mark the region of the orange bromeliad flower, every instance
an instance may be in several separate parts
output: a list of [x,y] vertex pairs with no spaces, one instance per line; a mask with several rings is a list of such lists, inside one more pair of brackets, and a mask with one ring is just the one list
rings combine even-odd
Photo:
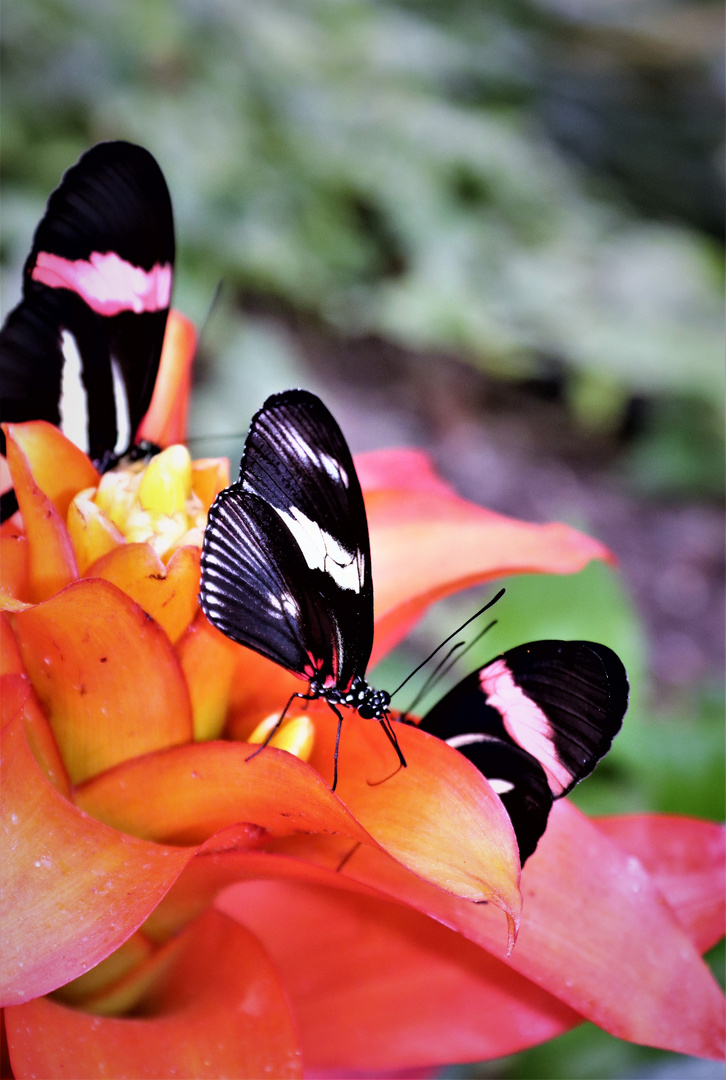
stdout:
[[[331,791],[335,718],[317,702],[278,733],[278,741],[249,762],[250,748],[299,683],[290,674],[216,632],[197,607],[199,548],[206,510],[228,479],[222,461],[195,462],[176,444],[151,461],[99,477],[89,460],[47,422],[7,425],[8,460],[22,517],[2,527],[2,886],[0,974],[9,1059],[15,1076],[300,1076],[303,1069],[392,1070],[501,1056],[556,1036],[587,1018],[622,1038],[707,1057],[722,1054],[723,998],[700,956],[722,933],[723,835],[715,825],[691,820],[638,817],[591,822],[564,800],[554,807],[547,831],[521,876],[513,831],[501,803],[478,771],[456,751],[412,727],[397,732],[408,766],[391,777],[390,749],[374,721],[346,718],[344,760],[336,792]],[[451,492],[416,451],[389,451],[358,458],[370,526],[376,602],[374,661],[399,641],[432,602],[460,588],[515,572],[572,572],[608,551],[565,525],[531,526],[470,505]],[[163,446],[181,435],[168,416],[186,407],[189,343],[162,362],[163,393],[147,416],[145,435]]]

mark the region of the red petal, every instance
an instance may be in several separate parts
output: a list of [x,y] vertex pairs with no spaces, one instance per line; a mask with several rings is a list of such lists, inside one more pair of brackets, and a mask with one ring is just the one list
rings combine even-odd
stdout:
[[101,578],[111,582],[133,599],[139,606],[159,624],[173,643],[179,639],[199,611],[198,599],[200,549],[193,547],[183,547],[174,552],[166,566],[151,546],[145,543],[133,543],[118,547],[96,560],[83,575],[89,578]]
[[667,815],[623,815],[596,819],[597,826],[627,851],[639,858],[677,915],[679,920],[700,951],[705,952],[722,939],[726,925],[726,831],[722,825],[712,822]]
[[[719,1057],[723,1052],[724,999],[718,985],[639,862],[609,839],[564,799],[555,803],[547,830],[522,874],[523,912],[519,938],[509,960],[511,966],[609,1032],[621,1038],[696,1056]],[[340,872],[376,886],[396,898],[426,911],[497,955],[502,955],[500,925],[492,908],[472,906],[410,879],[395,863],[384,863],[372,848],[359,848]]]
[[171,309],[168,318],[158,373],[150,406],[138,429],[137,441],[146,440],[163,447],[184,441],[186,433],[186,421],[191,381],[191,366],[196,350],[197,337],[193,323],[175,309]]
[[[396,755],[377,722],[363,720],[354,714],[344,720],[340,745],[338,795],[359,821],[389,854],[419,875],[454,894],[474,901],[490,900],[502,908],[516,925],[520,914],[519,857],[511,822],[502,804],[480,772],[447,744],[405,724],[393,724],[407,767],[399,768]],[[311,763],[332,782],[336,722],[329,709],[322,705],[313,714],[316,726],[316,741]]]
[[[29,461],[16,438],[18,430],[25,425],[5,425],[8,460],[25,529],[28,549],[28,596],[33,601],[40,601],[63,588],[78,576],[77,566],[69,534],[65,524],[65,516],[60,514],[50,497],[43,492],[34,479]],[[52,425],[44,424],[45,429],[56,432]]]
[[554,805],[546,834],[528,864],[522,885],[528,915],[522,919],[521,947],[513,965],[618,1037],[687,1054],[718,1057],[724,1054],[724,998],[716,982],[639,862],[610,841],[572,805],[562,800]]
[[378,490],[401,490],[425,492],[432,494],[457,497],[453,488],[438,475],[430,458],[425,452],[414,448],[391,448],[355,455],[356,469],[362,488],[366,495]]
[[104,959],[139,927],[191,857],[189,850],[164,847],[120,834],[82,813],[58,793],[40,772],[24,736],[22,719],[19,715],[2,728],[2,783],[0,787],[0,821],[6,839],[3,854],[3,894],[0,903],[0,976],[1,1000],[5,1005],[25,1001],[55,989]]
[[294,1077],[302,1075],[296,1036],[284,993],[267,956],[253,936],[219,912],[209,911],[168,947],[171,962],[166,976],[149,1003],[152,1011],[150,1018],[108,1019],[79,1012],[43,999],[6,1010],[9,1053],[16,1074],[74,1078],[120,1076],[145,1077]]
[[465,501],[454,494],[425,489],[406,487],[400,489],[374,490],[366,495],[375,588],[376,633],[372,663],[398,643],[431,603],[461,589],[514,573],[575,573],[595,558],[613,561],[611,553],[601,543],[563,524],[532,524],[508,518]]
[[26,670],[47,713],[71,779],[76,783],[121,761],[192,738],[191,710],[188,693],[177,657],[166,635],[135,603],[113,585],[97,579],[79,581],[40,605],[10,616]]
[[291,882],[278,881],[241,884],[224,891],[216,906],[239,920],[260,938],[276,964],[292,1003],[301,1036],[306,1067],[389,1070],[502,1056],[557,1036],[581,1021],[581,1017],[472,943],[417,912],[386,900]]
[[[240,881],[282,878],[317,885],[330,886],[368,895],[380,895],[374,888],[337,873],[335,868],[352,848],[358,849],[358,842],[341,835],[334,837],[306,836],[310,844],[322,840],[337,841],[342,851],[332,869],[301,859],[249,849],[249,829],[244,826],[234,826],[217,833],[204,844],[199,854],[192,858],[172,887],[144,924],[144,933],[157,943],[168,940],[210,905],[221,890]],[[284,845],[290,838],[277,842]]]
[[97,486],[100,478],[90,459],[55,426],[45,421],[38,420],[8,426],[8,432],[12,431],[13,440],[26,459],[34,480],[43,493],[50,499],[65,522],[69,505],[74,496],[83,489]]

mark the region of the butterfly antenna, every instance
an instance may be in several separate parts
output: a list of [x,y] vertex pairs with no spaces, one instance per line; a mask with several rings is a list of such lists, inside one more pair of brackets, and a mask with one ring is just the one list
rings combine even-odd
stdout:
[[447,671],[453,662],[451,658],[457,651],[463,649],[466,643],[463,641],[459,641],[452,646],[441,660],[436,665],[433,671],[428,675],[419,691],[416,694],[408,708],[398,717],[399,721],[404,721],[428,691],[434,683],[445,666]]
[[[406,711],[397,718],[401,722],[408,722],[407,718],[427,692],[442,679],[446,676],[455,664],[470,651],[473,646],[499,621],[495,619],[491,621],[469,642],[460,641],[451,648],[427,678]],[[458,656],[454,655],[458,649],[464,649]]]
[[[212,317],[222,295],[224,284],[223,278],[219,278],[214,289],[199,330],[197,346],[198,351]],[[203,442],[209,442],[228,441],[242,438],[244,433],[237,432],[232,433],[191,436],[186,439],[187,445]]]
[[205,315],[202,321],[199,333],[200,340],[206,331],[212,315],[221,297],[223,285],[223,279],[219,278],[215,287]]
[[433,658],[441,649],[467,626],[487,610],[497,603],[506,591],[503,587],[492,599],[443,640],[429,655],[426,659],[421,662],[391,694],[391,698],[403,688],[413,676]]
[[186,439],[186,444],[193,444],[201,442],[209,443],[224,441],[240,440],[244,438],[244,432],[236,431],[237,432],[220,433],[192,436]]
[[489,622],[471,641],[467,643],[461,654],[453,659],[449,658],[450,662],[439,672],[442,679],[456,663],[472,649],[481,639],[488,632],[497,624],[498,620],[494,619]]

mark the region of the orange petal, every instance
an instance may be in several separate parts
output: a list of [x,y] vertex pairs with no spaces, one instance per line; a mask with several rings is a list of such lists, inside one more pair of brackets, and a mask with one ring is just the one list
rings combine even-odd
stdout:
[[172,642],[177,642],[199,611],[197,596],[199,583],[199,570],[200,550],[194,547],[183,547],[174,552],[166,566],[151,546],[144,542],[119,546],[93,563],[86,572],[85,577],[103,579],[111,582],[129,596],[160,625]]
[[249,826],[248,843],[259,845],[260,833],[278,835],[300,832],[341,832],[355,840],[368,843],[371,839],[311,767],[288,753],[270,748],[248,761],[254,748],[240,743],[214,742],[193,744],[138,758],[92,779],[76,791],[77,805],[113,826],[138,836],[178,843],[199,843],[219,830],[241,822]]
[[231,687],[241,648],[211,625],[202,612],[198,611],[196,617],[177,643],[177,652],[189,690],[192,706],[195,741],[202,741],[219,738],[225,725]]
[[55,426],[45,421],[38,421],[8,425],[7,432],[11,432],[14,441],[24,455],[36,484],[51,501],[65,522],[70,501],[81,489],[97,486],[100,478],[90,459]]
[[669,815],[627,815],[596,819],[597,826],[623,848],[641,861],[677,915],[680,922],[699,950],[703,953],[721,941],[726,925],[726,830],[719,823]]
[[28,543],[28,597],[35,602],[42,600],[63,588],[78,576],[76,561],[71,542],[65,523],[65,515],[60,514],[50,497],[46,495],[34,480],[29,460],[16,437],[21,428],[43,423],[43,431],[56,432],[55,428],[43,422],[35,422],[31,425],[5,425],[8,460]]
[[104,959],[139,927],[191,857],[188,850],[160,846],[118,833],[74,808],[43,776],[24,736],[22,716],[17,716],[3,727],[0,737],[2,752],[2,783],[0,787],[0,819],[6,840],[3,855],[3,893],[0,902],[0,1004],[23,1002],[57,988]]
[[230,691],[227,733],[230,738],[245,740],[253,731],[259,722],[274,711],[281,711],[292,694],[304,688],[305,684],[302,680],[249,648],[238,646],[235,670]]
[[445,927],[411,909],[383,899],[289,881],[257,881],[228,888],[215,905],[253,931],[266,948],[281,975],[298,1024],[306,1067],[316,1069],[396,1070],[504,1056],[561,1034],[581,1021],[580,1016],[512,970],[506,964]]
[[3,593],[21,600],[25,600],[29,597],[28,584],[28,547],[26,537],[16,527],[0,531],[0,581]]
[[156,951],[152,942],[142,931],[137,931],[104,960],[84,974],[61,987],[54,994],[54,999],[63,1004],[82,1008],[88,1011],[96,1011],[92,1005],[109,994],[112,988],[117,986],[133,975]]
[[17,713],[21,711],[33,691],[29,681],[24,674],[16,673],[0,675],[0,727],[13,718]]
[[190,699],[180,666],[168,637],[130,598],[108,582],[92,579],[79,581],[40,605],[10,616],[25,667],[45,710],[72,780],[75,784],[124,760],[190,739],[192,731]]
[[51,730],[37,698],[27,677],[19,674],[11,674],[0,677],[0,711],[3,724],[19,713],[24,721],[25,736],[33,756],[46,777],[61,794],[68,798],[71,792],[70,780]]
[[469,503],[452,493],[404,487],[366,493],[375,595],[376,633],[372,664],[397,643],[431,603],[461,589],[507,575],[523,573],[575,573],[595,558],[613,561],[613,557],[605,546],[564,524],[533,524],[512,519]]
[[19,673],[24,674],[24,667],[10,621],[10,616],[5,612],[0,612],[0,675]]
[[[395,732],[408,767],[399,769],[396,755],[377,722],[363,720],[354,714],[344,719],[341,735],[337,794],[365,829],[396,860],[437,886],[468,900],[493,902],[507,914],[512,932],[521,912],[518,850],[510,820],[500,800],[479,771],[453,748],[409,725],[394,723]],[[313,714],[317,733],[311,763],[332,782],[336,719],[323,706]]]
[[148,1017],[129,1019],[106,1019],[79,1012],[42,998],[7,1010],[6,1019],[9,1054],[16,1075],[54,1076],[59,1078],[124,1076],[143,1077],[296,1077],[302,1074],[295,1030],[284,993],[266,953],[251,934],[219,912],[208,911],[168,948],[172,955],[168,970],[147,1003]]
[[67,518],[67,524],[77,561],[79,572],[83,575],[91,564],[121,545],[125,544],[125,538],[117,526],[109,519],[101,508],[94,502],[95,489],[84,489],[70,505]]
[[183,442],[186,434],[186,424],[191,378],[191,365],[196,351],[197,337],[193,323],[176,309],[171,309],[168,316],[158,373],[150,406],[138,429],[136,441],[147,440],[161,447]]
[[192,487],[194,492],[199,498],[207,512],[216,497],[225,487],[229,486],[229,461],[225,458],[206,458],[192,461]]

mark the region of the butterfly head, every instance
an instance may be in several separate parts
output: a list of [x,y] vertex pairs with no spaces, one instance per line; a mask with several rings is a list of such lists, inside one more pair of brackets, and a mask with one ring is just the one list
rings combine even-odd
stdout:
[[331,705],[340,704],[356,709],[362,718],[382,720],[386,718],[390,701],[390,695],[385,691],[374,690],[361,676],[355,676],[347,690],[342,690],[334,686],[324,685],[319,677],[313,677],[310,681],[310,694],[314,697],[321,697]]

